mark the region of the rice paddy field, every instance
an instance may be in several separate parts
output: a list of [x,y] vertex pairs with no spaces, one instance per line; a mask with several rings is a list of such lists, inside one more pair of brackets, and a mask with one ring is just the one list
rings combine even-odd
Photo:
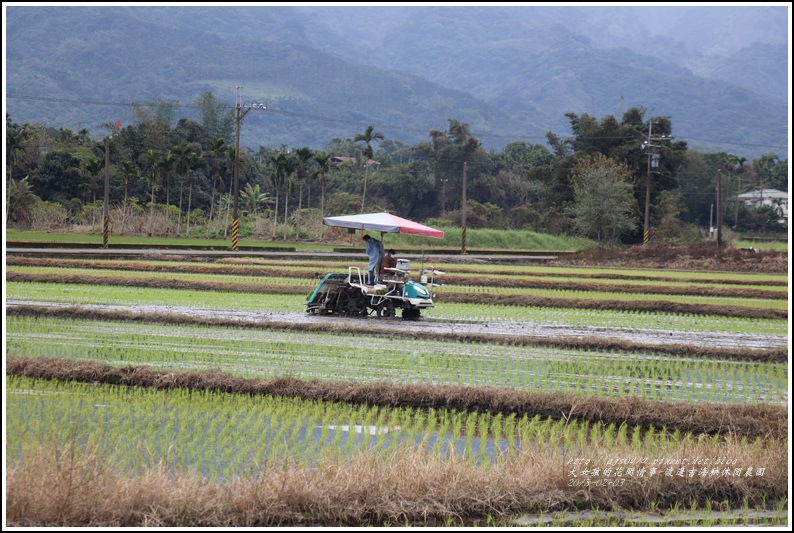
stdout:
[[11,526],[377,526],[760,526],[785,528],[789,523],[789,281],[784,274],[436,262],[435,306],[416,319],[308,315],[305,304],[320,275],[348,269],[319,255],[311,260],[226,258],[210,261],[166,256],[142,259],[58,259],[35,255],[6,257],[5,287],[6,521]]

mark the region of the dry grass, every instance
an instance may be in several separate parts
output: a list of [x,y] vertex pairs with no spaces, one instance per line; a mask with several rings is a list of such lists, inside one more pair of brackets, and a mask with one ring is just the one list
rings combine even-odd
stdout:
[[6,362],[6,375],[19,375],[35,378],[146,387],[162,390],[185,388],[240,394],[281,396],[305,399],[394,407],[428,408],[497,413],[547,417],[558,419],[569,414],[573,419],[608,424],[662,428],[700,434],[723,435],[784,439],[788,431],[788,409],[780,406],[701,403],[697,404],[675,403],[629,398],[612,398],[550,392],[530,392],[488,387],[470,387],[427,385],[399,385],[388,382],[371,383],[310,381],[287,377],[267,380],[244,378],[214,370],[204,371],[156,371],[144,366],[114,367],[97,363],[42,357],[32,358],[10,355]]
[[206,318],[177,314],[88,309],[77,306],[55,308],[33,305],[20,305],[6,308],[7,316],[32,317],[52,317],[71,319],[210,326],[289,331],[324,332],[335,334],[354,334],[448,341],[487,343],[505,343],[516,346],[544,346],[561,348],[611,351],[616,350],[628,353],[649,353],[749,361],[763,363],[781,363],[789,361],[787,348],[771,349],[713,348],[692,345],[639,343],[617,339],[589,337],[544,337],[490,334],[416,331],[386,327],[382,324],[351,325],[350,321],[313,323],[241,320],[222,318]]
[[[764,476],[667,476],[660,472],[649,478],[626,478],[625,484],[574,488],[569,485],[569,467],[558,454],[515,451],[488,467],[476,467],[459,456],[430,454],[405,447],[385,458],[363,452],[347,460],[329,455],[310,467],[287,461],[262,466],[255,478],[237,478],[218,483],[193,473],[169,471],[163,464],[134,477],[122,476],[114,464],[95,448],[82,450],[73,446],[32,445],[20,459],[10,462],[6,474],[6,519],[9,526],[38,527],[47,526],[226,527],[287,526],[379,526],[387,524],[444,525],[448,519],[461,522],[492,516],[505,522],[517,513],[591,509],[668,509],[675,505],[704,505],[707,501],[726,502],[733,506],[774,502],[787,496],[788,473],[785,445],[741,445],[734,439],[714,441],[686,438],[676,452],[651,458],[679,463],[700,458],[726,457],[740,467],[765,467]],[[618,461],[642,461],[641,453],[620,450],[588,452],[576,458],[602,467]]]

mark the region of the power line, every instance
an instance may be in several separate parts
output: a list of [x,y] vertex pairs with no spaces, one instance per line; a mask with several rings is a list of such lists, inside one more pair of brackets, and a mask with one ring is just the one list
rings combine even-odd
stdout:
[[[123,107],[149,107],[154,108],[164,104],[173,106],[175,108],[186,108],[197,109],[198,105],[190,104],[183,104],[176,101],[165,101],[158,103],[115,102],[69,99],[48,97],[13,95],[6,95],[6,98],[37,101],[41,101],[87,105],[101,105]],[[333,117],[275,109],[269,107],[267,111],[277,114],[313,120],[319,120],[341,124],[346,124],[354,126],[368,126],[374,121],[354,121]],[[787,149],[785,145],[775,145],[733,142],[731,141],[695,138],[691,137],[683,140],[736,146]],[[479,137],[510,139],[535,139],[546,140],[546,136],[519,134],[503,134],[479,132],[471,132],[472,136]],[[400,126],[384,124],[377,124],[377,128],[408,132],[425,135],[428,131]],[[638,138],[634,136],[598,136],[594,137],[577,137],[584,140],[613,140],[622,139],[629,140]],[[562,142],[577,139],[576,136],[559,137]],[[223,104],[231,110],[236,109],[233,105]]]

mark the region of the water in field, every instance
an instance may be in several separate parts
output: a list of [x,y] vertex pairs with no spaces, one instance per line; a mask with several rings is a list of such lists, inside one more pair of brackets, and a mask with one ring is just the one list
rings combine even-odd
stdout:
[[[99,443],[131,474],[140,474],[161,461],[176,471],[195,471],[206,477],[222,480],[237,476],[256,476],[261,467],[286,460],[310,465],[324,456],[350,457],[366,451],[385,456],[399,449],[409,448],[443,456],[458,454],[475,464],[488,463],[521,449],[506,438],[494,438],[486,425],[469,435],[459,430],[456,435],[432,422],[426,427],[403,412],[401,419],[373,419],[377,409],[329,406],[316,402],[241,399],[234,396],[193,394],[189,391],[162,393],[126,391],[122,388],[105,387],[95,393],[91,385],[67,385],[60,387],[38,387],[34,380],[23,379],[9,383],[6,400],[9,423],[6,449],[9,460],[19,457],[30,440],[45,442],[54,439],[63,447],[75,443],[81,446]],[[214,403],[211,398],[224,399]]]
[[465,342],[417,338],[409,339],[357,334],[199,326],[9,317],[6,335],[7,349],[19,355],[97,361],[114,365],[145,365],[160,370],[200,370],[214,368],[237,375],[264,379],[289,375],[308,380],[370,382],[385,380],[400,384],[424,384],[466,386],[490,386],[519,390],[568,392],[619,397],[632,396],[670,401],[740,403],[784,403],[788,401],[788,371],[784,364],[765,364],[742,361],[636,353],[618,350],[604,351],[536,346],[517,346],[506,343]]

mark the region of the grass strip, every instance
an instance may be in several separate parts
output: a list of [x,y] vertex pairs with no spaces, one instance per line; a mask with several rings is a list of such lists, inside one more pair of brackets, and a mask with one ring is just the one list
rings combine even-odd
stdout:
[[788,352],[786,348],[772,349],[753,349],[706,347],[681,344],[660,344],[638,343],[623,340],[588,337],[564,337],[542,338],[526,336],[452,332],[426,332],[380,328],[374,324],[355,326],[346,321],[342,323],[299,323],[283,321],[241,320],[222,318],[206,318],[181,314],[155,313],[92,309],[75,306],[57,308],[33,305],[19,305],[6,308],[6,316],[31,317],[51,317],[56,318],[184,325],[199,325],[221,327],[234,327],[289,331],[325,332],[339,334],[382,335],[387,337],[485,343],[505,343],[518,346],[546,346],[550,347],[609,351],[642,352],[680,356],[735,360],[762,363],[783,363],[788,361]]
[[554,419],[574,419],[596,423],[661,428],[708,435],[729,435],[748,438],[785,439],[788,434],[788,409],[780,406],[700,403],[696,404],[661,402],[635,398],[612,398],[561,393],[528,392],[488,387],[467,387],[436,385],[401,385],[385,382],[371,383],[309,381],[286,377],[267,380],[244,378],[214,370],[202,371],[155,371],[146,366],[115,367],[104,364],[44,357],[29,358],[9,355],[6,361],[6,374],[33,378],[154,388],[160,391],[182,388],[252,395],[268,395],[396,408],[401,407],[444,409],[532,417],[537,415]]
[[[724,306],[708,304],[690,304],[666,301],[631,301],[570,298],[554,298],[530,296],[481,293],[449,293],[439,294],[435,300],[439,302],[466,303],[517,306],[524,306],[609,310],[623,310],[690,314],[767,319],[788,319],[788,309],[768,309],[734,306]],[[7,282],[26,282],[128,286],[135,287],[252,293],[261,294],[307,294],[306,287],[285,285],[155,279],[148,279],[114,276],[68,275],[55,276],[48,274],[9,272],[5,273]]]

